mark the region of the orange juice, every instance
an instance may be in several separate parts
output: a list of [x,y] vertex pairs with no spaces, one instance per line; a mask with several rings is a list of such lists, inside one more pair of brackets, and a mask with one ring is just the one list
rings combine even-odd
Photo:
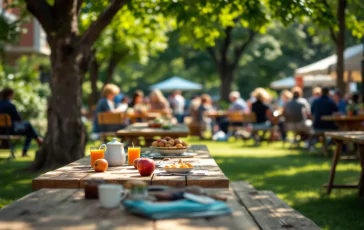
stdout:
[[128,147],[128,165],[133,165],[135,159],[140,158],[140,147]]
[[92,148],[91,147],[90,154],[90,162],[92,167],[94,163],[97,159],[103,159],[104,157],[104,149]]

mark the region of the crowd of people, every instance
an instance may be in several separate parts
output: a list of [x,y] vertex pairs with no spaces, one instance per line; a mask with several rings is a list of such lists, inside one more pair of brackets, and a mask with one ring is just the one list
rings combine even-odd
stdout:
[[98,133],[99,131],[97,114],[103,112],[116,113],[120,113],[124,112],[129,111],[137,113],[145,113],[149,111],[160,111],[166,114],[173,114],[176,118],[179,123],[183,123],[183,119],[185,104],[185,100],[182,95],[181,91],[177,90],[172,93],[167,99],[159,89],[152,90],[149,96],[145,96],[142,90],[136,90],[133,95],[131,99],[128,96],[121,93],[119,87],[113,84],[106,84],[102,91],[102,97],[96,105],[94,122],[93,125],[93,132]]
[[[191,116],[192,120],[191,122],[199,125],[200,129],[200,138],[204,139],[204,130],[209,129],[215,133],[220,131],[228,135],[228,128],[230,125],[246,127],[278,125],[282,139],[285,140],[287,131],[298,131],[309,134],[310,130],[335,130],[336,126],[333,122],[321,120],[322,116],[340,114],[345,114],[347,105],[358,105],[360,101],[358,93],[346,97],[338,90],[331,90],[328,88],[313,88],[312,95],[308,100],[302,97],[302,88],[295,87],[290,90],[282,90],[279,100],[273,100],[269,93],[263,88],[258,88],[253,91],[250,98],[246,101],[243,99],[238,91],[231,92],[229,96],[230,104],[227,110],[227,116],[231,113],[238,112],[242,114],[255,114],[255,123],[241,121],[235,122],[229,121],[229,116],[213,119],[209,118],[206,113],[219,109],[208,94],[194,95],[188,104],[182,94],[179,90],[174,91],[166,98],[159,89],[152,90],[148,96],[145,96],[143,92],[139,90],[135,91],[131,99],[127,95],[120,93],[120,88],[113,84],[107,84],[102,91],[102,97],[96,105],[95,114],[93,124],[93,132],[96,133],[100,132],[98,125],[98,113],[123,113],[129,110],[136,113],[146,113],[149,111],[162,111],[175,117],[178,123],[183,123],[185,115]],[[0,127],[0,134],[4,134],[8,133],[25,136],[26,138],[23,149],[23,156],[26,156],[32,139],[35,139],[40,146],[43,140],[36,132],[30,123],[22,120],[20,115],[12,101],[14,94],[14,90],[6,88],[2,90],[0,104],[0,114],[8,114],[11,119],[11,125],[7,131],[4,127]],[[277,121],[277,110],[280,117]]]

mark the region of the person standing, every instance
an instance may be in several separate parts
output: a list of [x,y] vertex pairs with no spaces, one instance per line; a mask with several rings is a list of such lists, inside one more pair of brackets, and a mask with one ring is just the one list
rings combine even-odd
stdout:
[[[2,92],[2,97],[0,101],[0,114],[8,114],[10,117],[12,125],[10,128],[10,134],[17,135],[21,135],[26,137],[23,148],[22,156],[27,158],[27,152],[30,146],[32,139],[35,139],[39,147],[43,143],[43,139],[38,135],[31,124],[27,121],[22,121],[21,117],[14,104],[11,102],[14,96],[14,90],[9,88],[5,88]],[[2,128],[0,128],[0,134],[5,134],[9,131]]]
[[179,124],[183,123],[184,115],[185,100],[180,90],[177,90],[173,92],[172,96],[171,103],[174,113],[175,116]]

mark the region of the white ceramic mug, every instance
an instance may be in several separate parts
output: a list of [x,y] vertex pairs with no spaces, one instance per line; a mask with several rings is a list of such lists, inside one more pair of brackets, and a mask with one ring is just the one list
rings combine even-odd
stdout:
[[102,208],[115,208],[119,206],[122,199],[126,198],[127,193],[123,190],[123,186],[122,185],[110,184],[102,184],[98,186],[98,190],[99,200]]

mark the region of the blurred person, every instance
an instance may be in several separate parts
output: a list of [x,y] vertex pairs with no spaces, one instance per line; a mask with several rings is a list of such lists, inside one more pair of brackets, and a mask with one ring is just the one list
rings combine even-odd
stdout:
[[313,125],[314,129],[325,130],[336,130],[337,128],[334,122],[330,121],[326,121],[322,120],[322,116],[328,116],[332,115],[336,112],[338,112],[338,108],[334,101],[333,100],[329,98],[329,88],[325,87],[323,88],[322,89],[322,93],[321,97],[313,101],[311,109],[311,112],[314,118],[314,120]]
[[[229,95],[229,99],[231,103],[229,107],[227,112],[229,113],[238,112],[244,113],[248,113],[251,111],[250,110],[247,103],[242,99],[239,92],[237,91],[232,91]],[[229,118],[223,118],[218,121],[219,123],[219,129],[225,133],[229,132],[228,131],[228,127],[230,123],[228,119]],[[243,123],[241,122],[235,122],[231,125],[237,126],[241,125],[242,127]]]
[[357,93],[353,93],[351,97],[351,101],[353,105],[354,103],[356,105],[360,103],[360,95]]
[[333,94],[332,98],[336,105],[337,105],[338,109],[341,114],[346,114],[346,103],[342,96],[342,94],[340,90],[338,89],[336,89]]
[[199,115],[198,110],[201,104],[201,100],[200,96],[196,95],[194,95],[191,100],[188,110],[189,110],[189,113],[192,118],[192,122],[197,123],[198,123],[199,117],[198,117]]
[[14,97],[14,90],[9,88],[5,88],[2,92],[0,103],[0,114],[8,114],[10,117],[12,125],[9,131],[4,128],[0,128],[0,134],[7,134],[7,132],[10,132],[10,134],[17,135],[25,136],[26,138],[23,148],[22,156],[27,158],[27,152],[30,146],[32,139],[35,139],[39,147],[43,143],[43,139],[38,135],[31,124],[27,121],[22,121],[21,117],[15,105],[11,102]]
[[249,113],[250,111],[247,104],[244,99],[242,99],[239,92],[237,91],[232,91],[229,95],[229,99],[231,102],[231,103],[228,110],[229,112],[240,111],[245,113]]
[[120,92],[120,93],[115,96],[114,99],[114,105],[118,106],[121,102],[125,95],[124,94]]
[[171,99],[171,105],[173,109],[174,115],[179,123],[183,123],[184,117],[184,112],[185,100],[183,96],[182,97],[182,92],[179,90],[177,90],[173,92]]
[[[291,101],[290,101],[284,106],[283,115],[285,118],[285,128],[289,130],[299,131],[305,133],[305,134],[309,134],[310,128],[311,130],[312,123],[309,122],[308,117],[310,113],[308,110],[307,106],[303,101],[298,99],[301,97],[300,92],[299,90],[295,90],[294,92],[293,90],[293,97]],[[281,137],[285,139],[286,135],[285,132]]]
[[264,124],[272,118],[272,113],[270,109],[270,108],[265,104],[270,102],[271,98],[268,92],[263,88],[258,88],[254,90],[252,94],[256,101],[252,103],[252,107],[251,111],[255,113],[256,117],[256,124]]
[[136,111],[140,111],[140,107],[143,103],[144,99],[144,93],[140,90],[136,90],[133,95],[132,100],[129,107],[130,107],[136,110]]
[[314,89],[313,87],[312,94],[312,95],[309,99],[309,101],[310,105],[311,105],[313,101],[321,96],[322,92],[320,87],[315,87]]
[[311,107],[309,103],[306,99],[301,96],[303,96],[303,92],[301,87],[297,86],[296,86],[294,87],[293,87],[291,91],[292,95],[296,92],[299,96],[298,100],[297,98],[296,100],[297,100],[301,103],[305,105],[308,112],[310,112],[310,107]]
[[129,100],[130,100],[128,96],[125,95],[121,100],[119,104],[117,104],[117,106],[116,110],[119,112],[125,112],[128,108],[129,104]]
[[205,112],[212,111],[213,109],[211,96],[207,94],[202,94],[201,97],[201,102],[199,107],[198,108],[198,114],[197,121],[200,125],[201,127],[199,136],[202,141],[204,139],[203,134],[206,129],[210,124],[211,126],[211,119],[205,116]]
[[116,112],[114,101],[115,97],[119,94],[120,90],[119,87],[113,84],[106,84],[103,89],[102,92],[102,97],[99,101],[96,106],[95,115],[93,126],[93,132],[96,133],[100,132],[98,125],[98,113],[107,112]]
[[278,105],[281,108],[283,108],[285,104],[291,100],[293,96],[291,92],[290,91],[285,89],[286,90],[283,90],[280,94],[280,99]]
[[170,107],[168,100],[164,97],[163,93],[158,89],[154,89],[150,94],[150,109],[155,110],[168,110]]

